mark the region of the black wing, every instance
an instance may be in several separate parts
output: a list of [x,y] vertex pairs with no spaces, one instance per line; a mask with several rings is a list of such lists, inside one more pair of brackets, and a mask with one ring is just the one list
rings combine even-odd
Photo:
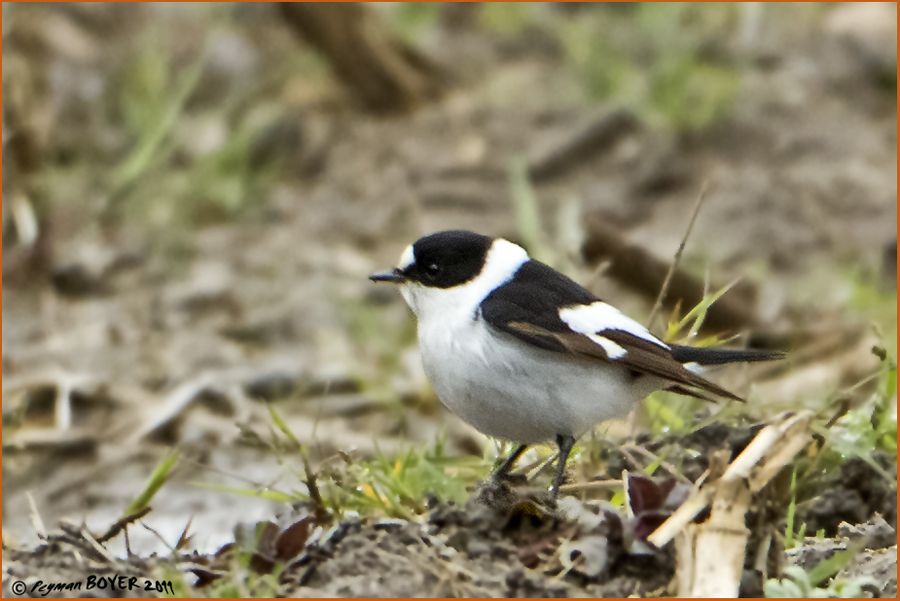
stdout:
[[509,326],[516,323],[529,324],[547,332],[560,333],[568,331],[566,324],[560,319],[558,308],[573,305],[588,305],[599,300],[594,295],[566,276],[538,261],[530,260],[522,265],[511,280],[496,289],[481,303],[481,314],[487,323],[496,328],[516,336],[536,346],[555,351],[566,351],[565,346],[550,337],[530,333],[522,329]]
[[[658,344],[620,328],[613,323],[606,326],[599,324],[596,332],[582,333],[572,330],[560,317],[560,308],[603,302],[572,280],[546,265],[532,260],[524,264],[510,281],[494,290],[481,304],[481,316],[491,326],[534,346],[556,352],[564,352],[621,365],[637,373],[653,375],[669,381],[682,393],[693,394],[690,388],[697,388],[721,396],[737,400],[743,399],[685,368],[662,343]],[[587,334],[596,334],[625,350],[624,355],[613,357]]]

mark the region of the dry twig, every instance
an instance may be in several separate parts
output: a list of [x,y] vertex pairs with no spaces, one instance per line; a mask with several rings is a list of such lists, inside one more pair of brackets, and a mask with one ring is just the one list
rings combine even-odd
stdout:
[[709,185],[708,181],[704,181],[702,185],[694,206],[690,220],[669,268],[647,321],[647,328],[652,329],[655,320],[665,300],[674,274],[677,268],[689,237],[701,208],[705,200]]
[[128,515],[124,516],[112,524],[102,536],[96,538],[97,542],[102,544],[113,538],[126,528],[130,524],[138,520],[149,513],[153,509],[149,506],[146,506],[141,509]]
[[623,486],[623,481],[620,479],[608,479],[604,480],[598,480],[560,485],[560,493],[566,493],[615,490]]
[[47,539],[47,532],[39,513],[34,499],[30,491],[26,491],[26,497],[28,501],[30,509],[29,517],[35,531],[39,538],[43,540]]

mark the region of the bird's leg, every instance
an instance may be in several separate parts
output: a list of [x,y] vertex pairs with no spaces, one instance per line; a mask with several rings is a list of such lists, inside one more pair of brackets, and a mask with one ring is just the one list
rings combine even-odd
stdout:
[[508,477],[509,472],[512,468],[518,458],[524,453],[527,448],[528,444],[519,444],[503,462],[497,470],[492,474],[491,478],[496,481],[502,480]]
[[556,477],[550,490],[551,498],[555,502],[558,496],[560,487],[565,479],[565,469],[568,458],[574,444],[575,440],[572,436],[559,434],[556,438],[556,442],[559,448]]

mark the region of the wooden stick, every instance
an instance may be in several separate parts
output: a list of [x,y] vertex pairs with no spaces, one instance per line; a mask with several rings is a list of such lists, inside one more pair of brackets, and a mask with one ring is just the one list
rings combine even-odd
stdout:
[[[676,551],[676,578],[679,597],[738,597],[749,533],[744,520],[754,493],[762,489],[809,441],[809,430],[812,414],[809,410],[796,413],[787,412],[776,417],[760,431],[719,477],[710,479],[697,490],[661,525],[646,540],[659,548],[674,538]],[[703,523],[693,523],[694,518],[707,506],[711,506],[709,516]]]
[[809,410],[796,413],[786,413],[774,418],[771,424],[763,428],[728,467],[719,479],[707,483],[690,497],[662,524],[647,538],[648,542],[660,548],[670,541],[700,513],[711,501],[717,484],[721,482],[745,481],[752,492],[758,491],[809,442],[807,433],[812,414]]
[[[585,217],[585,240],[581,249],[584,260],[590,265],[606,260],[612,262],[608,271],[610,276],[648,297],[656,297],[666,277],[670,265],[651,254],[645,249],[626,240],[618,229],[610,225],[602,215],[594,213]],[[752,326],[756,321],[752,300],[755,296],[755,288],[742,283],[711,306],[704,323],[704,329],[736,331]],[[683,307],[693,307],[704,298],[704,285],[702,281],[681,270],[674,270],[663,305],[673,307],[680,301]]]

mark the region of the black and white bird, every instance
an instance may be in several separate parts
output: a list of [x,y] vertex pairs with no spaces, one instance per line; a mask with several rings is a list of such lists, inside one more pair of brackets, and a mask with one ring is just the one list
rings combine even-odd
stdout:
[[484,434],[520,443],[493,475],[503,479],[529,444],[555,440],[560,450],[551,495],[555,499],[565,475],[565,466],[574,441],[602,421],[628,414],[639,401],[654,391],[664,389],[701,398],[720,397],[741,400],[738,396],[698,375],[696,366],[776,359],[783,355],[766,351],[697,348],[663,343],[643,326],[564,275],[530,257],[523,248],[507,240],[459,230],[438,232],[421,238],[405,249],[396,268],[369,276],[372,281],[395,283],[418,320],[418,338],[424,369],[443,405]]

